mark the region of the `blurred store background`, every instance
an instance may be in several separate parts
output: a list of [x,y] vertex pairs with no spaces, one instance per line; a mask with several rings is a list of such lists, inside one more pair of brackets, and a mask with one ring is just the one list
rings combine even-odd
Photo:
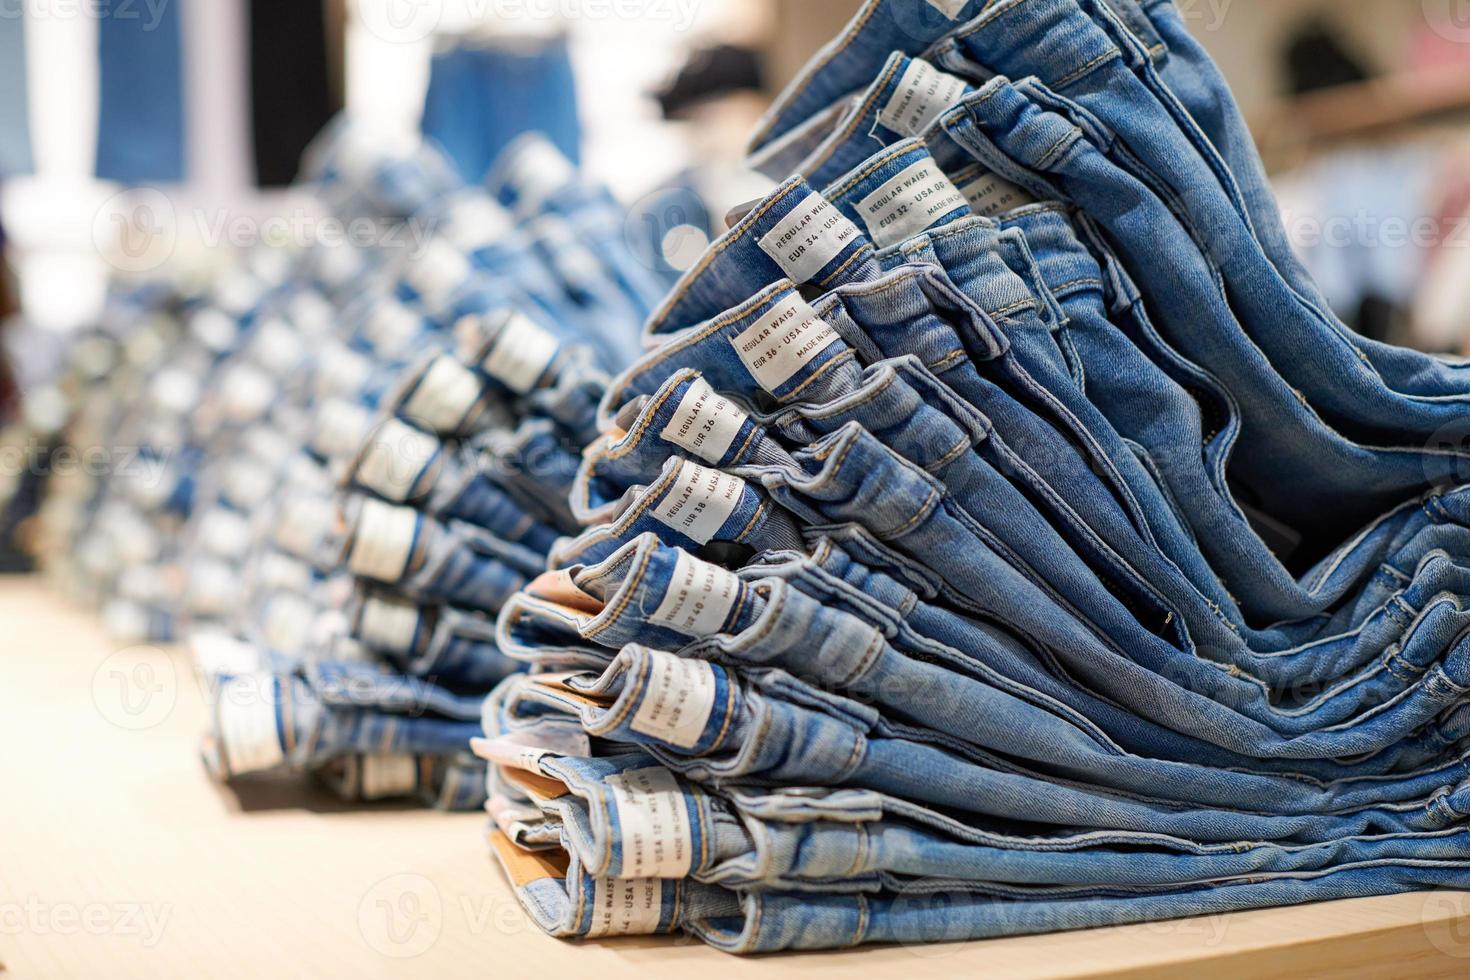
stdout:
[[[768,99],[853,12],[854,0],[0,0],[0,229],[6,271],[0,278],[0,423],[57,424],[44,383],[65,334],[96,319],[111,276],[201,276],[265,234],[310,235],[311,198],[292,189],[301,154],[313,136],[340,111],[390,142],[425,132],[445,147],[468,180],[479,180],[508,139],[538,129],[629,206],[628,236],[649,265],[670,276],[696,259],[730,207],[763,193],[766,183],[738,165],[744,138]],[[1453,0],[1177,0],[1188,23],[1225,70],[1276,177],[1291,234],[1344,320],[1369,335],[1446,353],[1470,353],[1470,1]]]

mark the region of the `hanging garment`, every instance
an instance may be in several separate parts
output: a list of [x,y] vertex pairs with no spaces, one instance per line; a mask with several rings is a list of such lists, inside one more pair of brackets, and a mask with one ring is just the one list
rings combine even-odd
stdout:
[[100,178],[130,184],[182,182],[185,175],[181,33],[179,4],[163,4],[153,7],[118,5],[116,9],[106,8],[98,19],[100,102],[95,174]]

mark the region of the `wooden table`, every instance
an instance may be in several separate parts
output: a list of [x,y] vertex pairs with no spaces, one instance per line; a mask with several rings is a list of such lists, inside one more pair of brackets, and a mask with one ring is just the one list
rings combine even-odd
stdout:
[[0,711],[9,739],[1,757],[7,791],[0,849],[0,957],[11,977],[380,977],[590,978],[863,977],[1175,975],[1324,976],[1470,976],[1470,893],[1438,892],[1063,934],[921,948],[872,948],[832,953],[738,959],[690,942],[644,938],[574,945],[549,939],[529,926],[486,850],[483,818],[392,807],[345,809],[330,796],[294,781],[267,783],[242,796],[211,783],[196,757],[205,706],[190,667],[179,651],[112,645],[87,612],[68,607],[36,579],[0,579],[0,636],[5,636]]

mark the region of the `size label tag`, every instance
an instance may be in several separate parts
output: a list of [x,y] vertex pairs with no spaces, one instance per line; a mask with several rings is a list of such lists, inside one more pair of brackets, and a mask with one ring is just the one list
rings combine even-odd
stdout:
[[670,490],[650,511],[652,518],[702,544],[711,540],[739,504],[745,484],[740,478],[684,460],[680,465]]
[[371,435],[357,469],[356,478],[359,483],[391,501],[400,502],[408,499],[420,477],[442,447],[440,440],[397,419],[388,419]]
[[525,394],[533,389],[557,354],[559,344],[555,338],[524,314],[516,312],[503,326],[490,351],[481,364],[484,371],[518,394]]
[[429,364],[416,386],[403,405],[401,414],[434,432],[443,434],[454,433],[464,421],[470,410],[481,397],[481,383],[472,372],[446,355],[440,355]]
[[863,199],[858,206],[873,238],[880,247],[895,245],[926,230],[945,215],[966,205],[965,199],[943,173],[932,159],[921,159],[908,166]]
[[274,529],[273,541],[288,553],[308,560],[314,558],[317,544],[336,522],[336,504],[330,498],[301,495],[288,499],[283,506]]
[[968,0],[926,0],[929,4],[943,14],[946,18],[953,20],[957,18],[966,6]]
[[271,769],[285,762],[285,756],[278,730],[276,708],[279,698],[276,679],[265,673],[234,677],[222,687],[216,716],[219,736],[229,774],[234,775]]
[[406,656],[411,653],[423,611],[414,604],[400,600],[374,596],[364,599],[357,624],[356,638],[372,649]]
[[430,240],[404,273],[408,285],[419,295],[426,309],[436,310],[444,306],[452,296],[455,290],[471,276],[472,268],[465,256],[453,246],[442,240]]
[[723,625],[739,593],[739,578],[732,572],[697,558],[681,550],[678,555],[671,580],[660,604],[648,617],[650,622],[667,627],[687,636],[700,637],[714,633]]
[[545,729],[512,732],[492,739],[472,739],[471,748],[480,757],[500,765],[540,774],[540,761],[547,755],[585,757],[591,754],[589,738],[581,731],[572,732],[549,726]]
[[535,211],[550,196],[575,179],[575,170],[565,156],[552,144],[543,138],[533,138],[521,143],[511,160],[505,175],[505,182],[515,190],[517,197],[516,208],[523,214]]
[[261,618],[263,636],[267,644],[274,650],[293,650],[302,649],[309,643],[316,620],[317,610],[313,604],[299,596],[292,594],[277,594],[269,598]]
[[365,499],[363,504],[359,522],[349,558],[349,570],[360,576],[391,583],[400,579],[406,571],[417,530],[418,513],[411,508],[394,506],[372,499]]
[[226,483],[228,496],[231,501],[247,508],[252,508],[264,502],[277,489],[272,471],[252,462],[236,460],[230,462]]
[[648,651],[650,671],[641,702],[630,723],[633,730],[685,749],[691,749],[698,743],[713,711],[716,694],[716,680],[713,667],[706,661],[682,658],[662,651]]
[[761,387],[772,393],[836,340],[838,336],[834,328],[821,319],[809,305],[794,293],[768,311],[749,327],[730,339],[741,360]]
[[396,302],[390,302],[378,307],[363,324],[363,332],[378,351],[386,356],[392,356],[405,350],[424,330],[424,322],[419,314]]
[[684,796],[672,772],[662,767],[649,767],[607,776],[605,782],[611,793],[619,821],[622,856],[621,871],[625,877],[682,879],[690,872],[693,860],[693,836]]
[[199,535],[201,542],[209,552],[224,558],[243,558],[251,546],[252,534],[248,519],[236,512],[217,507],[209,511],[201,521]]
[[921,59],[912,59],[905,69],[893,94],[878,115],[878,121],[889,129],[906,136],[916,136],[923,132],[936,117],[959,101],[967,87],[962,79],[940,71]]
[[747,416],[728,399],[716,393],[702,377],[691,382],[669,422],[660,433],[661,438],[673,443],[712,464],[720,461],[738,434]]
[[758,245],[794,283],[806,283],[830,262],[861,233],[856,225],[820,194],[812,193],[758,240]]
[[588,938],[607,936],[649,934],[657,931],[661,917],[662,881],[657,879],[596,879],[593,884],[592,905],[592,920],[587,933]]
[[473,253],[509,236],[515,227],[510,213],[480,192],[472,196],[456,201],[448,211],[441,233],[448,242],[465,253]]
[[405,795],[415,790],[418,785],[418,766],[415,756],[404,754],[374,754],[362,756],[360,760],[360,795],[365,800],[376,800]]
[[995,174],[987,173],[963,185],[961,189],[963,196],[973,211],[987,217],[995,217],[1019,207],[1035,202],[1035,198],[1023,188]]

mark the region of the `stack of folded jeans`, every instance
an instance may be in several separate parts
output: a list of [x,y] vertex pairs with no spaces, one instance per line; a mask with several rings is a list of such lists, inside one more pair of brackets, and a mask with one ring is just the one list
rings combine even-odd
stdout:
[[783,181],[718,239],[649,318],[649,351],[610,383],[569,499],[583,532],[553,545],[549,567],[502,608],[498,648],[528,665],[487,698],[476,753],[489,762],[490,843],[530,916],[552,935],[571,937],[686,931],[728,952],[968,939],[1469,884],[1470,597],[1470,368],[1368,341],[1341,327],[1291,253],[1257,156],[1227,88],[1168,0],[870,0],[768,113],[752,146],[758,164]]
[[[211,730],[205,740],[205,762],[222,779],[287,769],[313,771],[352,800],[410,796],[447,809],[479,808],[485,798],[485,764],[467,751],[487,692],[519,666],[495,646],[493,617],[505,600],[544,568],[551,543],[576,526],[566,503],[580,448],[596,434],[595,411],[612,369],[627,363],[639,346],[638,330],[661,290],[621,243],[622,215],[606,191],[585,181],[543,140],[528,136],[509,148],[489,188],[466,187],[430,146],[388,147],[343,126],[328,133],[310,155],[311,191],[346,239],[314,241],[299,251],[265,246],[248,253],[170,320],[176,334],[141,383],[159,399],[101,385],[105,403],[140,415],[171,480],[187,485],[186,495],[147,481],[129,516],[173,515],[172,530],[154,535],[172,563],[154,591],[189,644],[209,692]],[[115,547],[107,549],[122,585],[139,567]],[[140,313],[119,329],[140,333],[148,318]],[[115,496],[120,481],[104,480],[95,497]]]

